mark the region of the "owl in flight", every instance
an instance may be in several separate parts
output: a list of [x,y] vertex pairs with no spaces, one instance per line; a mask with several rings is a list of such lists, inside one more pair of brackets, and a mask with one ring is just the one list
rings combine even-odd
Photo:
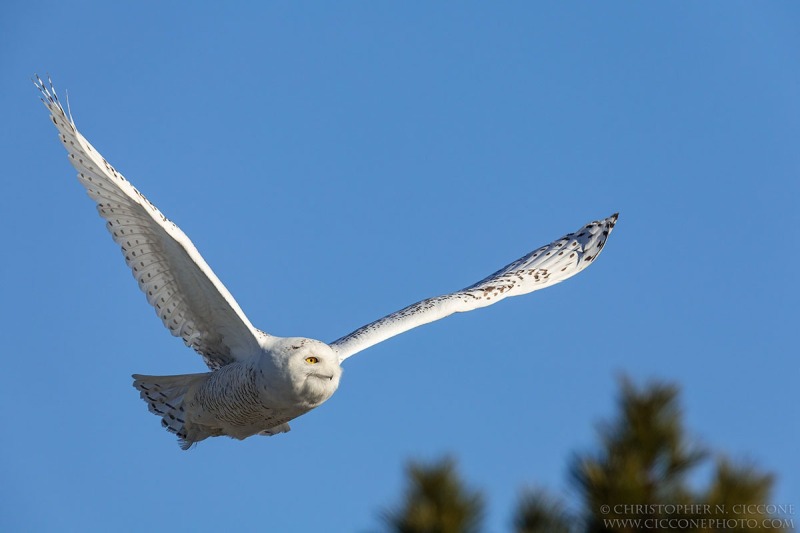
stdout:
[[491,305],[507,297],[525,294],[558,283],[579,273],[597,258],[616,222],[618,214],[591,223],[520,258],[477,283],[453,293],[426,299],[379,319],[329,343],[306,338],[275,336],[255,328],[182,230],[169,220],[94,149],[76,128],[71,116],[67,116],[50,81],[49,87],[37,76],[35,82],[80,181],[91,197],[138,284],[168,330],[201,355],[211,372],[168,376],[133,375],[133,384],[152,413],[160,417],[162,426],[176,435],[183,450],[209,437],[225,435],[241,440],[253,435],[271,435],[289,431],[289,421],[324,403],[337,390],[342,372],[340,364],[350,356],[398,334],[458,312],[464,312]]

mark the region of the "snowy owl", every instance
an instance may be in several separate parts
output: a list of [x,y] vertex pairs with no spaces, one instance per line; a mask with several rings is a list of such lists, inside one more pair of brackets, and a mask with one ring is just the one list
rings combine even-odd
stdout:
[[123,255],[141,289],[167,329],[199,353],[212,372],[169,376],[133,375],[133,384],[151,412],[161,417],[162,426],[176,435],[183,450],[209,437],[225,435],[241,440],[253,435],[271,435],[289,431],[289,421],[324,403],[337,390],[342,372],[341,363],[358,352],[408,330],[456,313],[488,306],[503,299],[551,286],[579,273],[597,258],[616,222],[617,214],[591,223],[515,261],[473,285],[453,293],[426,299],[379,319],[330,343],[304,338],[280,338],[255,328],[182,230],[169,220],[94,149],[77,130],[72,117],[66,114],[50,81],[48,88],[38,76],[34,80],[78,176]]

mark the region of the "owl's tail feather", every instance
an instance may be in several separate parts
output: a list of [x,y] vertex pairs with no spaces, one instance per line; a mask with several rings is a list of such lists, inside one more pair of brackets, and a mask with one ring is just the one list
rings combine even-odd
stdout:
[[192,374],[165,376],[133,375],[134,381],[133,385],[140,393],[140,397],[146,402],[151,413],[161,416],[162,420],[161,424],[166,430],[177,435],[181,449],[186,450],[203,437],[198,438],[186,420],[187,418],[184,405],[184,400],[188,392],[204,381],[208,377],[209,373]]

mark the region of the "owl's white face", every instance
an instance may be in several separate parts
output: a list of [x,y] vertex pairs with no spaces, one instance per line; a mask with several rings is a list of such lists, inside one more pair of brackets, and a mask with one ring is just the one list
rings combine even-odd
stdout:
[[273,351],[280,361],[281,372],[285,381],[283,385],[288,385],[293,395],[310,408],[315,407],[329,398],[337,389],[342,371],[337,354],[325,343],[311,339],[295,337],[282,339],[273,347]]

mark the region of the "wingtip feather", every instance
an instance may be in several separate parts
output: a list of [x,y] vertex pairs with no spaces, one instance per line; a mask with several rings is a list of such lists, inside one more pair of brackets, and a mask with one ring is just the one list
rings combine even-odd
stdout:
[[65,110],[59,99],[50,75],[46,74],[47,84],[36,72],[32,81],[34,85],[41,93],[40,99],[53,115],[60,114],[69,122],[71,127],[76,130],[75,123],[71,113],[68,96],[67,97],[67,110]]

